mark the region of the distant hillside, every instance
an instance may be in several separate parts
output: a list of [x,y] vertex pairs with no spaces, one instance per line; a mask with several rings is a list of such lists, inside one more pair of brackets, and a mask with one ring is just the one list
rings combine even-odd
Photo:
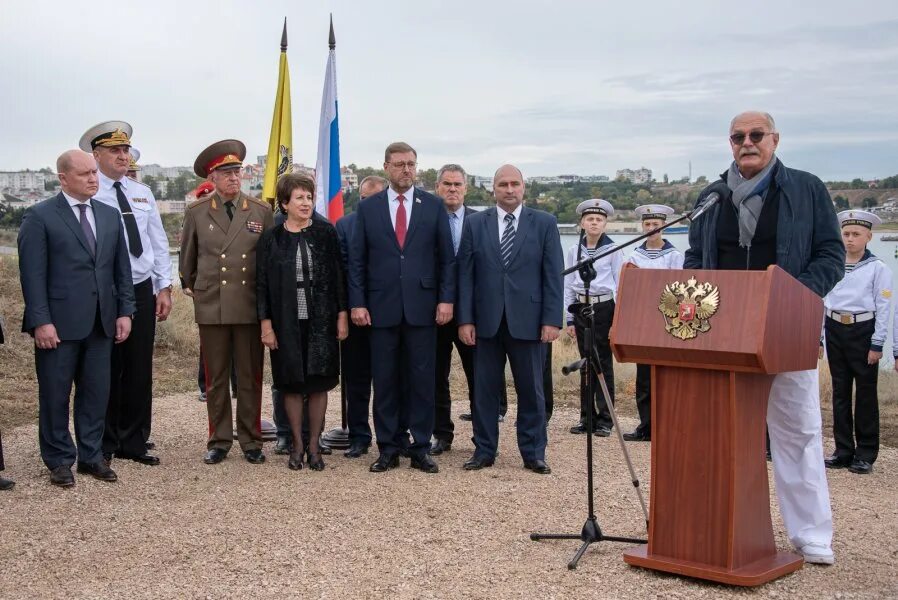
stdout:
[[829,189],[830,195],[834,200],[837,196],[841,196],[846,199],[851,207],[861,207],[863,200],[871,197],[876,200],[876,206],[881,206],[888,200],[892,198],[898,199],[898,189],[893,188],[887,189],[872,188],[870,189]]

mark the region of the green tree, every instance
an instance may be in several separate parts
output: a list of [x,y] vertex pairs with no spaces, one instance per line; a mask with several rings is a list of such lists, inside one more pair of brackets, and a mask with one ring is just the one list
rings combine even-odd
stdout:
[[696,185],[706,185],[708,184],[708,180],[706,176],[702,175],[697,178],[695,182]]
[[872,197],[873,196],[868,196],[863,199],[861,205],[864,208],[871,208],[877,206],[878,202],[877,202],[876,198]]
[[856,178],[851,181],[850,185],[851,189],[863,189],[867,188],[866,182],[859,178]]
[[885,178],[880,181],[879,186],[882,189],[889,189],[898,188],[898,175],[893,175]]
[[833,200],[836,210],[846,210],[850,208],[848,200],[841,195],[837,195]]

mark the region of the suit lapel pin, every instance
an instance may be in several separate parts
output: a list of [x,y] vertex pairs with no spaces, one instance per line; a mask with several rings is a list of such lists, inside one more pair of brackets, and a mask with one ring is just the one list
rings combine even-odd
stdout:
[[420,204],[421,202],[420,198],[415,197],[417,198],[415,198],[415,203],[416,203]]
[[210,223],[209,225],[209,229],[212,230],[214,230],[214,228],[213,224]]

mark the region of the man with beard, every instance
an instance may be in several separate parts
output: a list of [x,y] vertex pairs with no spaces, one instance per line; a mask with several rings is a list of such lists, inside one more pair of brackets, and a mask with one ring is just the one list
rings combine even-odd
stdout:
[[[720,179],[703,190],[697,201],[697,207],[712,193],[720,195],[720,201],[692,224],[689,233],[690,248],[685,255],[684,269],[761,270],[776,264],[822,298],[829,292],[844,275],[845,251],[832,201],[824,184],[812,174],[786,167],[775,155],[780,136],[771,115],[761,112],[746,112],[735,116],[730,125],[729,140],[734,160]],[[809,563],[832,564],[834,560],[831,544],[833,528],[829,494],[824,464],[818,374],[816,369],[782,373],[775,375],[768,400],[767,419],[776,488],[781,513],[790,541]]]

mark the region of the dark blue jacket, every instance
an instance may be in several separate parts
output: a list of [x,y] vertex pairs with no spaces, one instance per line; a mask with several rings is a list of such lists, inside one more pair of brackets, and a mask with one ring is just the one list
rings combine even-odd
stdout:
[[[777,219],[776,264],[818,295],[824,297],[844,276],[845,251],[835,210],[829,194],[822,181],[811,173],[785,167],[777,158],[774,180],[780,194]],[[717,225],[721,203],[718,203],[692,223],[689,232],[690,247],[685,254],[684,269],[716,269],[718,256]],[[712,184],[699,195],[696,206],[703,202]],[[721,177],[721,182],[726,180],[725,172]]]
[[368,308],[373,327],[395,327],[404,321],[413,326],[435,326],[436,307],[437,303],[454,303],[456,295],[455,276],[455,260],[448,217],[442,201],[433,194],[414,188],[411,211],[404,247],[399,247],[391,220],[386,190],[368,197],[358,205],[349,248],[349,308]]
[[550,214],[524,206],[522,210],[508,268],[504,266],[500,254],[497,209],[493,207],[466,217],[457,259],[458,271],[459,300],[456,310],[457,324],[474,324],[477,337],[489,338],[496,335],[504,313],[511,337],[523,340],[540,340],[542,325],[561,327],[563,315],[563,256],[556,218]]
[[87,339],[93,329],[98,311],[104,332],[108,337],[115,337],[115,320],[120,317],[132,315],[136,309],[129,256],[119,211],[91,199],[95,222],[96,256],[92,256],[80,224],[61,192],[55,197],[43,201],[26,210],[18,235],[19,269],[25,305],[22,330],[31,334],[39,326],[52,323],[62,341]]
[[344,274],[348,277],[349,257],[349,247],[352,237],[352,233],[357,216],[357,212],[352,212],[337,220],[335,225],[336,231],[338,237]]

